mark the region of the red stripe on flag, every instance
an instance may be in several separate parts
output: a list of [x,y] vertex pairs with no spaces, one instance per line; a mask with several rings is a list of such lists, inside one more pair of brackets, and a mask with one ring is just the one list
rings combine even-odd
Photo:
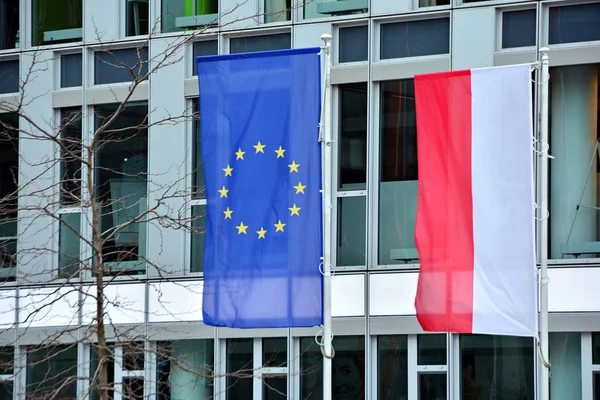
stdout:
[[474,265],[471,157],[471,72],[466,70],[415,76],[418,161],[418,194],[415,239],[420,259],[420,269],[415,304],[418,320],[424,331],[472,333],[473,299],[473,271]]

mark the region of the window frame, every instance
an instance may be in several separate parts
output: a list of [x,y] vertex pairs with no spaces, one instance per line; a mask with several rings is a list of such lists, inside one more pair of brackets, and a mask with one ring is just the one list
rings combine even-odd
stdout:
[[[373,25],[370,20],[366,21],[363,20],[345,24],[333,24],[332,29],[334,33],[334,37],[339,38],[333,42],[333,50],[332,64],[336,66],[344,66],[367,65],[372,57],[374,52],[372,49],[372,41]],[[340,30],[345,28],[362,27],[367,26],[367,36],[366,40],[367,46],[367,60],[348,62],[340,62],[341,40]]]
[[[373,49],[371,53],[372,57],[372,64],[399,63],[403,63],[419,61],[422,62],[432,60],[448,59],[452,54],[452,19],[450,10],[445,9],[440,11],[422,12],[412,15],[393,18],[384,18],[374,19],[374,26],[372,30],[372,38],[370,42]],[[382,25],[412,22],[426,20],[442,19],[446,18],[450,20],[448,35],[449,47],[448,53],[427,55],[396,58],[381,58]]]
[[[539,11],[537,3],[528,3],[526,4],[522,4],[496,8],[496,12],[495,19],[496,23],[495,34],[495,52],[500,53],[522,52],[529,51],[535,51],[539,36],[536,32],[539,32]],[[502,46],[503,24],[504,14],[508,12],[521,11],[525,11],[528,10],[536,10],[536,17],[535,19],[536,23],[535,28],[536,36],[535,38],[536,42],[534,45],[528,46],[504,48]]]
[[[600,40],[593,41],[577,42],[557,44],[549,44],[550,34],[549,26],[550,22],[550,8],[559,7],[564,7],[597,3],[597,0],[576,0],[572,2],[566,3],[560,0],[550,0],[540,4],[541,9],[538,13],[538,25],[542,25],[538,30],[538,42],[540,47],[547,47],[551,49],[576,49],[594,47],[600,45]],[[587,62],[586,61],[575,59],[570,59],[568,65],[575,65]]]

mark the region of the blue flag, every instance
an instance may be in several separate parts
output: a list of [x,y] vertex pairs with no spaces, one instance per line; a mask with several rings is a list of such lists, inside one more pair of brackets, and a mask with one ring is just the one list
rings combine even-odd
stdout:
[[206,325],[240,328],[310,327],[323,324],[323,282],[320,270],[322,251],[321,150],[318,140],[321,100],[319,48],[311,48],[203,57],[197,57],[199,85],[201,140],[207,202],[204,261],[203,319]]

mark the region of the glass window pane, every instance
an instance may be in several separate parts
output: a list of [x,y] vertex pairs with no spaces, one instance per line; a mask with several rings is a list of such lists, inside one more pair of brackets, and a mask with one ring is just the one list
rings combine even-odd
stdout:
[[600,40],[600,3],[592,3],[588,4],[584,4],[555,7],[549,8],[549,44],[558,44],[579,42],[594,41]]
[[0,347],[0,374],[13,374],[14,368],[14,347],[10,346]]
[[265,0],[265,23],[278,22],[289,21],[291,18],[291,8],[292,10],[291,0]]
[[419,0],[419,7],[427,7],[450,5],[450,0]]
[[445,373],[440,373],[430,374],[420,373],[418,381],[419,386],[418,391],[420,400],[447,400],[447,378]]
[[291,49],[291,35],[288,33],[283,33],[281,34],[266,35],[232,38],[230,40],[230,54],[249,52],[267,51],[272,50]]
[[82,18],[83,14],[82,5],[82,0],[32,0],[32,25],[33,29],[32,38],[32,45],[52,44],[79,41],[82,39]]
[[532,338],[502,336],[480,335],[460,335],[460,356],[462,384],[461,389],[464,399],[493,397],[498,400],[529,399],[534,399],[534,384],[535,380],[534,369],[534,344]]
[[268,375],[262,377],[263,387],[263,394],[262,396],[263,400],[284,400],[288,399],[287,392],[287,375]]
[[204,250],[204,232],[205,226],[206,206],[191,206],[192,219],[191,224],[192,229],[191,244],[191,272],[203,272]]
[[81,217],[80,213],[69,213],[60,215],[59,247],[58,270],[59,277],[72,277],[77,276],[80,268],[79,264],[80,260],[80,229]]
[[16,273],[17,229],[18,201],[18,183],[17,178],[19,174],[19,135],[18,131],[19,127],[19,118],[17,114],[6,113],[8,114],[0,114],[0,207],[3,211],[0,217],[0,281],[7,280],[14,280]]
[[123,362],[123,369],[127,371],[144,371],[144,346],[143,342],[136,343],[124,344],[122,348]]
[[61,189],[60,200],[61,204],[66,205],[81,204],[81,168],[82,164],[81,160],[82,150],[81,146],[82,134],[82,121],[81,108],[76,107],[74,108],[66,108],[61,110],[61,139],[60,150],[61,154],[60,171],[60,185]]
[[134,77],[143,76],[147,74],[148,70],[148,47],[137,49],[121,49],[109,51],[101,51],[95,52],[94,65],[94,85],[133,81]]
[[[337,336],[332,339],[336,354],[332,361],[332,393],[334,399],[359,399],[364,398],[365,369],[364,360],[364,336]],[[322,400],[322,365],[323,359],[320,348],[316,343],[314,337],[302,337],[300,341],[300,395],[302,399]]]
[[[106,367],[107,371],[107,386],[109,394],[114,392],[115,388],[114,381],[115,377],[114,344],[108,343],[107,346]],[[99,364],[98,346],[94,345],[90,350],[90,377],[95,377],[97,380]],[[100,400],[99,391],[99,381],[93,382],[91,378],[89,382],[91,393],[91,400]]]
[[19,60],[11,60],[9,61],[4,61],[0,62],[0,94],[18,93],[20,89],[20,83],[19,79],[20,75],[19,70]]
[[61,76],[60,80],[60,84],[61,88],[74,87],[82,86],[82,56],[81,52],[76,54],[69,54],[60,56]]
[[157,400],[184,399],[207,399],[213,397],[213,384],[214,374],[213,370],[214,360],[214,343],[212,339],[193,339],[159,343],[157,358]]
[[555,158],[550,166],[550,218],[550,257],[556,259],[593,258],[600,257],[600,214],[597,208],[600,204],[598,192],[600,176],[600,164],[598,142],[599,135],[598,124],[600,117],[600,93],[599,89],[600,71],[600,63],[551,68],[552,78],[550,84],[550,121],[549,131],[552,154]]
[[195,29],[207,25],[213,25],[218,23],[218,0],[162,0],[162,16],[161,24],[162,32],[171,32]]
[[124,377],[122,383],[122,398],[129,400],[144,400],[144,379],[141,377]]
[[253,339],[227,339],[227,357],[226,361],[227,371],[226,385],[227,389],[226,398],[229,400],[235,400],[247,398],[248,393],[252,393],[253,389]]
[[377,369],[378,383],[377,381],[378,393],[378,398],[382,400],[395,399],[407,399],[408,393],[408,365],[407,336],[403,335],[399,336],[380,336],[378,339],[378,349],[377,358],[378,362]]
[[446,365],[447,355],[447,349],[446,334],[422,334],[417,336],[418,350],[418,365]]
[[[550,344],[549,349],[549,357],[552,361],[552,372],[550,378],[550,391],[551,399],[582,399],[582,379],[581,356],[581,336],[579,332],[574,333],[566,332],[551,332],[549,335]],[[600,350],[593,347],[593,356],[600,357],[595,350]]]
[[406,263],[414,263],[418,261],[418,256],[414,239],[414,230],[416,217],[417,191],[418,186],[417,177],[418,170],[417,159],[417,140],[414,83],[412,79],[404,80],[383,82],[381,86],[380,137],[380,174],[379,197],[379,265]]
[[200,126],[201,122],[199,116],[199,99],[197,98],[193,100],[192,107],[193,116],[192,137],[192,198],[205,198],[204,177],[204,172],[202,163],[201,140],[201,133]]
[[126,28],[127,36],[145,35],[149,33],[149,4],[148,0],[128,0],[127,3]]
[[263,367],[287,367],[287,338],[265,338],[262,340],[263,354]]
[[[103,246],[105,269],[112,269],[114,273],[123,272],[140,274],[145,272],[146,237],[147,223],[143,221],[131,222],[142,214],[147,206],[147,160],[148,154],[147,103],[129,103],[101,136],[95,154],[95,188],[98,205],[101,209],[100,228],[104,235],[110,232],[110,239],[105,241]],[[96,128],[110,119],[118,109],[116,103],[97,107]],[[114,233],[113,228],[118,226],[118,230]]]
[[530,46],[535,46],[536,42],[536,9],[531,9],[529,10],[507,11],[502,13],[502,48],[514,48]]
[[364,266],[366,261],[366,196],[360,196],[358,197],[346,197],[338,198],[337,229],[337,266]]
[[33,348],[27,348],[26,389],[28,398],[50,398],[75,399],[77,395],[77,344],[72,345],[61,345],[49,347]]
[[13,385],[14,387],[13,381],[1,381],[0,384],[0,400],[13,400]]
[[340,142],[338,150],[338,162],[339,166],[338,179],[338,188],[346,190],[359,189],[365,189],[366,185],[367,143],[367,83],[352,84],[340,85],[339,89],[340,97]]
[[368,60],[368,27],[366,26],[359,26],[340,28],[339,31],[339,63],[366,61]]
[[382,24],[380,34],[380,43],[381,47],[380,59],[402,58],[432,55],[449,53],[450,34],[450,22],[449,18],[439,18],[435,19],[419,20],[405,22]]
[[[204,56],[217,55],[218,53],[218,40],[209,40],[207,41],[199,41],[192,44],[193,53],[192,62],[192,66],[193,76],[197,76],[197,66],[196,57],[200,56]],[[197,107],[194,109],[197,110]]]
[[2,7],[0,15],[1,20],[0,27],[0,50],[18,48],[20,47],[20,37],[19,24],[20,20],[19,15],[19,0],[4,0],[2,3]]

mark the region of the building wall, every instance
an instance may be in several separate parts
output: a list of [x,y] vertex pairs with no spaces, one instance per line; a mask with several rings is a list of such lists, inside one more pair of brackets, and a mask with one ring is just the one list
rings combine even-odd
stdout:
[[[600,3],[568,1],[452,1],[447,5],[420,7],[418,0],[312,1],[293,0],[289,18],[267,23],[265,13],[276,2],[221,0],[218,6],[219,24],[193,40],[203,42],[216,41],[215,51],[224,55],[237,45],[296,48],[321,45],[320,34],[333,33],[334,130],[337,143],[334,180],[337,201],[334,208],[336,273],[333,279],[333,331],[337,338],[357,338],[360,349],[339,340],[339,354],[355,351],[362,353],[361,382],[365,399],[403,398],[382,390],[383,373],[379,366],[390,337],[402,338],[408,398],[416,398],[432,371],[443,374],[448,398],[458,398],[465,389],[461,372],[468,339],[450,334],[442,338],[444,361],[418,362],[423,334],[413,314],[418,268],[412,235],[416,202],[416,146],[410,79],[419,73],[535,62],[538,48],[549,45],[551,72],[551,154],[558,157],[551,162],[551,267],[549,271],[549,296],[552,364],[569,379],[554,379],[553,391],[591,400],[597,370],[593,332],[600,331],[600,299],[595,283],[600,276],[600,234],[596,228],[597,210],[575,206],[599,207],[596,167],[587,180],[590,161],[598,135],[598,79],[600,67]],[[93,112],[98,106],[124,100],[129,93],[129,82],[96,84],[100,76],[112,76],[119,71],[98,63],[95,52],[148,47],[150,70],[160,64],[169,51],[168,65],[160,68],[134,91],[131,101],[147,102],[149,123],[147,147],[149,182],[148,205],[157,199],[157,193],[187,191],[192,184],[194,122],[189,118],[158,123],[191,110],[199,92],[193,69],[195,44],[179,44],[194,31],[168,31],[159,21],[164,0],[148,0],[152,36],[132,34],[131,2],[83,0],[81,41],[33,46],[36,9],[31,0],[20,0],[20,48],[0,50],[0,69],[19,59],[18,73],[24,88],[0,94],[0,102],[21,102],[26,118],[19,119],[20,130],[37,133],[34,123],[55,132],[62,108],[83,107],[83,141],[95,130]],[[0,323],[7,329],[0,337],[3,342],[16,348],[14,358],[27,357],[23,346],[38,344],[69,326],[77,338],[94,319],[93,279],[90,273],[75,281],[58,278],[59,222],[55,216],[79,214],[83,222],[90,216],[90,209],[58,203],[59,193],[53,185],[59,178],[60,166],[53,162],[58,148],[49,140],[32,140],[20,135],[19,182],[35,181],[20,189],[16,279],[0,285]],[[290,362],[281,373],[287,374],[286,392],[303,399],[302,347],[318,330],[235,330],[210,328],[202,324],[202,279],[192,260],[192,233],[149,223],[145,241],[148,262],[141,276],[112,278],[106,290],[113,333],[139,329],[151,349],[160,341],[211,339],[215,360],[228,358],[228,343],[248,337],[254,364],[259,366],[265,344],[260,338],[286,338],[286,353]],[[193,208],[206,204],[200,196],[173,196],[162,205],[161,212],[190,216]],[[316,10],[331,9],[364,4],[352,14],[315,17]],[[146,360],[145,377],[153,377],[157,367],[155,354]],[[218,378],[213,384],[218,397],[225,398],[227,379]],[[89,361],[89,343],[78,345],[80,363]],[[26,387],[26,370],[17,371],[14,388]],[[261,398],[263,377],[254,377],[253,397]],[[278,41],[255,43],[259,35],[281,35]],[[79,226],[84,237],[91,235],[85,221]],[[80,240],[82,258],[92,251]],[[171,28],[176,19],[169,14],[162,17]],[[153,393],[152,379],[146,379],[146,394]],[[492,348],[509,348],[499,337]],[[225,374],[227,361],[214,365]],[[62,334],[60,341],[68,342],[72,336]]]

